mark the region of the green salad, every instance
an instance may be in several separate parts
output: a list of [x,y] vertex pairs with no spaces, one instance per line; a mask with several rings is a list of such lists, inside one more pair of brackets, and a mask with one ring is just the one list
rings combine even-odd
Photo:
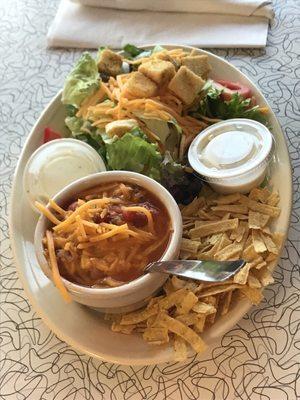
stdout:
[[162,183],[174,196],[178,202],[188,203],[201,189],[201,181],[188,166],[186,154],[191,141],[208,126],[221,120],[235,118],[247,118],[256,120],[266,125],[268,120],[267,115],[268,110],[257,105],[250,89],[240,83],[221,80],[212,80],[209,75],[217,76],[217,71],[212,71],[208,56],[194,50],[188,53],[182,49],[167,50],[158,45],[151,50],[140,49],[132,45],[126,45],[121,56],[107,48],[100,48],[96,57],[84,52],[65,81],[62,97],[62,101],[66,109],[65,123],[72,136],[89,144],[99,153],[105,162],[108,170],[127,170],[142,173]]

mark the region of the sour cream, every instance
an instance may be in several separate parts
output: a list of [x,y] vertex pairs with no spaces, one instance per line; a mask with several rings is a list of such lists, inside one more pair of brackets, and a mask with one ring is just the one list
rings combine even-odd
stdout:
[[34,204],[36,200],[44,204],[52,197],[68,184],[78,179],[97,172],[107,171],[105,165],[100,155],[89,145],[81,141],[74,139],[65,138],[48,142],[37,149],[31,156],[26,165],[23,176],[23,187],[31,207],[36,211]]
[[270,131],[263,125],[256,121],[245,119],[232,119],[214,124],[203,131],[196,137],[189,148],[188,157],[191,167],[207,181],[212,187],[216,191],[224,194],[238,192],[245,193],[249,192],[252,188],[259,185],[265,177],[268,163],[271,154],[273,142],[273,137]]

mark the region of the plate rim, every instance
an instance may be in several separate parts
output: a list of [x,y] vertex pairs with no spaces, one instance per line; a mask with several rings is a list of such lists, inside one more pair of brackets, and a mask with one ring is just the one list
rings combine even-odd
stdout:
[[[45,315],[43,311],[36,303],[35,297],[32,293],[19,265],[24,264],[25,260],[18,255],[16,240],[14,238],[14,213],[13,205],[16,195],[17,177],[22,174],[21,167],[25,152],[34,135],[36,129],[45,116],[49,113],[49,109],[59,100],[62,94],[62,88],[58,92],[44,108],[29,133],[24,143],[16,166],[13,175],[11,189],[8,202],[8,222],[10,242],[12,251],[13,259],[16,269],[18,277],[21,282],[26,295],[33,309],[51,331],[61,340],[75,349],[80,352],[96,358],[102,361],[125,365],[154,365],[162,363],[175,361],[168,359],[163,359],[159,361],[149,362],[145,363],[142,359],[133,363],[129,360],[123,359],[120,363],[120,359],[113,357],[109,359],[103,354],[95,353],[81,346],[79,342],[74,341],[72,337],[64,334],[60,329],[56,329],[56,325]],[[287,238],[291,220],[293,197],[292,168],[290,155],[288,150],[287,141],[280,124],[273,110],[266,99],[260,88],[237,67],[225,59],[206,50],[191,46],[177,45],[159,44],[161,46],[169,49],[180,48],[187,50],[196,50],[203,54],[216,58],[227,66],[237,71],[242,77],[251,82],[253,86],[257,89],[264,102],[268,105],[271,114],[277,126],[276,130],[280,131],[283,137],[283,142],[288,158],[289,176],[287,177],[289,181],[288,186],[290,190],[290,202],[285,205],[288,209],[287,227],[284,232],[284,237],[283,244],[279,256],[281,256]],[[252,306],[250,301],[244,302],[245,311],[244,315],[249,311]],[[147,49],[152,48],[158,44],[148,44],[139,47]],[[243,317],[239,317],[236,323]],[[278,267],[278,264],[274,267]]]

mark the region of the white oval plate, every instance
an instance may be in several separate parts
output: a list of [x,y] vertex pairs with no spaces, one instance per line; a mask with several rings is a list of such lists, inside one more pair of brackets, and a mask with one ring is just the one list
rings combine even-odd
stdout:
[[[171,346],[153,347],[144,342],[140,336],[136,335],[129,336],[111,332],[109,326],[98,313],[75,303],[68,305],[64,303],[56,289],[39,268],[34,251],[33,240],[37,216],[31,209],[24,196],[22,185],[22,176],[26,163],[30,156],[42,143],[43,130],[47,126],[67,134],[64,124],[64,108],[61,103],[61,91],[44,111],[32,130],[25,144],[16,169],[13,184],[10,208],[10,232],[13,251],[19,275],[31,304],[45,323],[59,338],[80,351],[102,360],[120,364],[133,365],[148,365],[171,361],[173,360],[173,351]],[[291,167],[287,148],[283,134],[274,113],[270,111],[270,120],[277,145],[275,164],[272,173],[272,184],[280,193],[282,212],[273,227],[286,236],[291,212],[292,192]],[[270,107],[258,88],[248,78],[232,65],[224,60],[208,52],[199,49],[199,53],[208,54],[213,73],[211,77],[238,81],[251,87],[260,105]],[[242,300],[224,317],[220,318],[213,327],[204,333],[203,339],[209,344],[228,331],[241,319],[251,306],[247,300]],[[180,46],[164,46],[169,48],[184,47]],[[192,50],[191,46],[185,49]],[[154,46],[145,46],[149,48]]]

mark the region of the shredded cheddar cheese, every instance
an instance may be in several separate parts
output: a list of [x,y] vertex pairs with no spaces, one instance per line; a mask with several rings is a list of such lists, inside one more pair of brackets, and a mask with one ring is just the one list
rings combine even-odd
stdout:
[[51,211],[46,208],[45,206],[38,202],[35,202],[35,205],[38,210],[43,214],[53,223],[57,225],[58,225],[62,222],[56,218]]
[[64,300],[69,304],[72,300],[69,294],[64,285],[60,276],[56,258],[54,244],[53,237],[52,233],[48,230],[46,233],[47,242],[47,246],[49,254],[49,258],[53,279],[54,283],[60,292]]

